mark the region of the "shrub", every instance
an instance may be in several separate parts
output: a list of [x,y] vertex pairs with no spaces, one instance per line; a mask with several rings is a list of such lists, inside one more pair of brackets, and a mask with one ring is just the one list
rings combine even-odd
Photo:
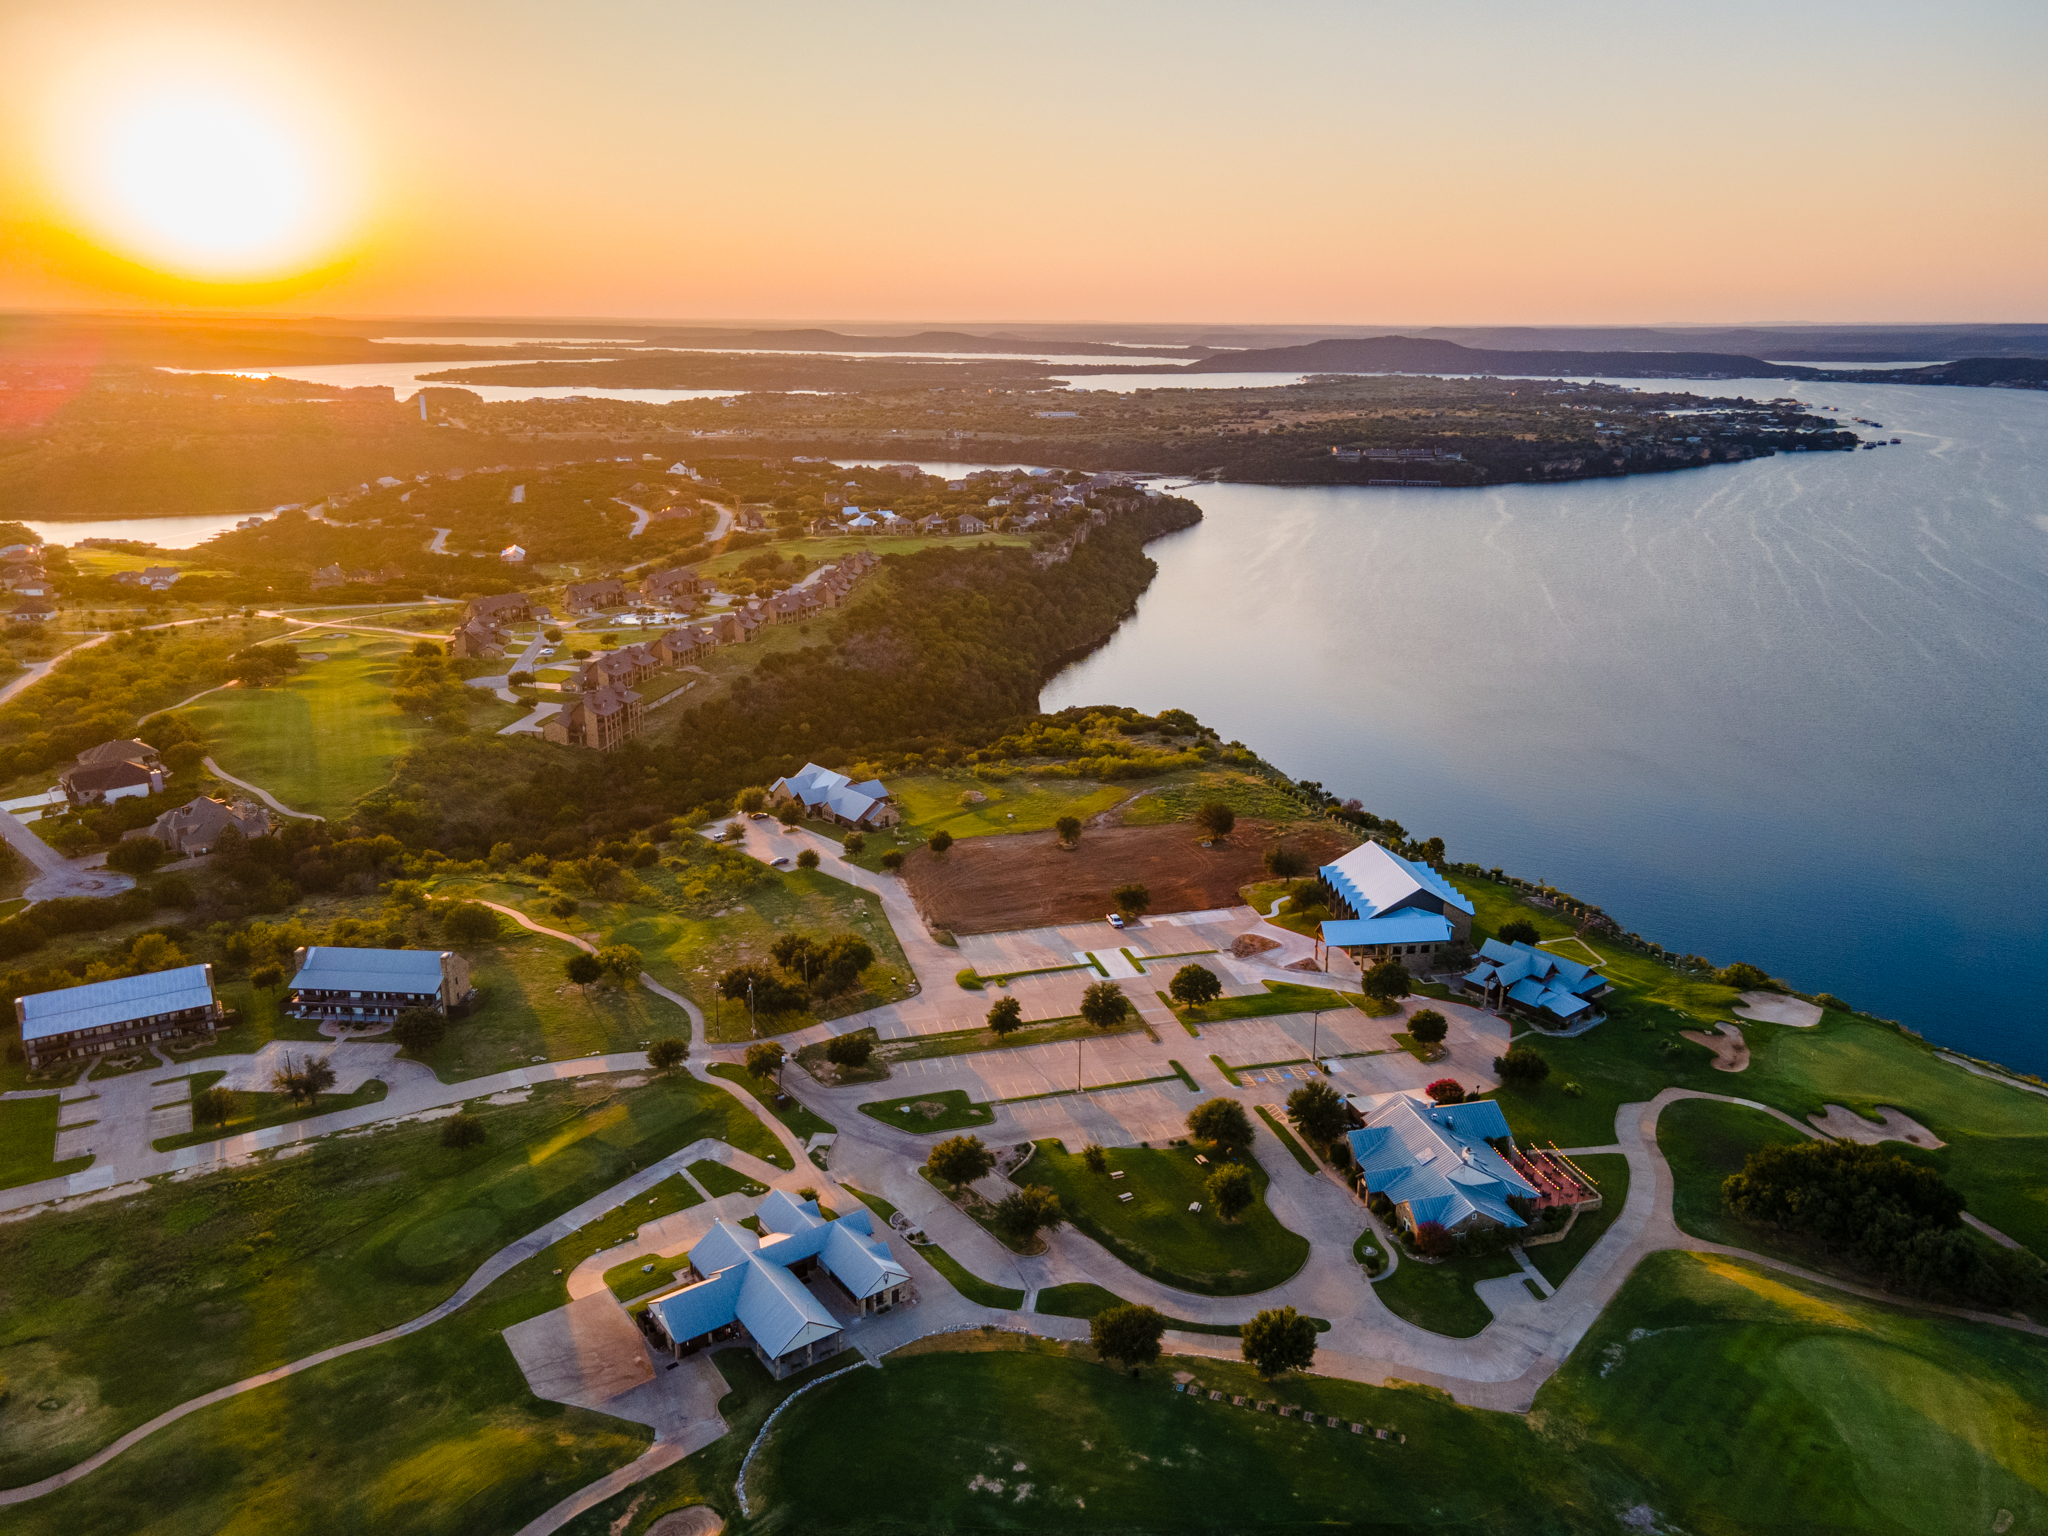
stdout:
[[1532,1086],[1548,1077],[1551,1070],[1549,1061],[1530,1047],[1514,1046],[1504,1055],[1495,1058],[1493,1064],[1495,1072],[1502,1082],[1520,1087]]
[[1584,1090],[1581,1084],[1574,1080],[1567,1080],[1560,1085],[1560,1091],[1566,1097],[1576,1099],[1583,1097]]
[[850,858],[856,858],[865,851],[866,839],[863,833],[855,831],[847,834],[843,840],[842,847],[846,856]]
[[449,906],[441,915],[442,934],[452,946],[471,947],[490,943],[498,937],[501,927],[499,915],[490,908],[474,901],[462,901]]
[[552,902],[549,909],[552,915],[564,918],[574,916],[579,909],[579,904],[573,898],[566,896],[560,896]]
[[687,1057],[687,1042],[677,1037],[665,1037],[653,1041],[648,1048],[648,1059],[650,1067],[659,1072],[670,1072],[680,1066]]
[[972,1183],[984,1176],[994,1167],[994,1155],[977,1136],[963,1134],[946,1139],[933,1146],[928,1153],[926,1167],[934,1177],[956,1188]]
[[972,967],[958,971],[955,978],[957,985],[966,990],[984,990],[984,981]]
[[926,845],[934,855],[943,855],[953,844],[954,840],[951,833],[942,827],[930,835]]
[[139,877],[152,873],[170,856],[164,845],[153,837],[124,838],[110,850],[106,858],[106,867],[117,872]]
[[1171,980],[1168,991],[1171,997],[1184,1006],[1192,1007],[1212,1002],[1222,995],[1222,985],[1216,974],[1198,963],[1191,963],[1179,969]]
[[904,856],[900,851],[892,850],[883,854],[879,861],[880,868],[885,872],[894,873],[900,871],[904,863]]
[[1462,1085],[1453,1079],[1445,1078],[1430,1083],[1424,1091],[1436,1103],[1444,1105],[1462,1102],[1466,1096]]
[[1223,1164],[1207,1179],[1206,1190],[1209,1201],[1224,1220],[1233,1220],[1252,1205],[1256,1196],[1255,1183],[1249,1170],[1242,1163]]
[[1142,916],[1149,908],[1151,901],[1149,890],[1143,883],[1131,882],[1116,888],[1111,895],[1118,911],[1128,917]]
[[1500,943],[1507,944],[1520,943],[1533,946],[1539,942],[1540,934],[1534,923],[1526,919],[1516,918],[1501,925],[1495,936]]
[[1715,980],[1722,984],[1744,990],[1753,990],[1771,987],[1771,979],[1767,973],[1755,965],[1744,962],[1734,962],[1716,973]]
[[233,1091],[220,1087],[209,1087],[192,1096],[192,1113],[195,1124],[224,1125],[233,1117],[237,1105]]
[[1070,814],[1057,819],[1055,823],[1055,833],[1060,844],[1070,847],[1078,843],[1082,830],[1082,822]]
[[1440,1044],[1447,1036],[1448,1022],[1445,1016],[1435,1009],[1419,1009],[1409,1020],[1408,1034],[1417,1042],[1428,1045]]
[[603,974],[604,968],[594,954],[580,950],[564,960],[564,973],[571,984],[586,986],[596,982]]
[[1270,1378],[1290,1369],[1306,1370],[1314,1361],[1316,1335],[1313,1322],[1290,1306],[1258,1312],[1241,1330],[1241,1351],[1243,1359],[1264,1378]]
[[816,870],[820,864],[820,854],[814,849],[806,848],[800,852],[797,858],[797,865],[800,869],[809,870]]
[[1227,837],[1235,827],[1235,814],[1231,807],[1221,801],[1210,801],[1202,805],[1195,813],[1196,824],[1213,838]]
[[1082,1155],[1084,1164],[1090,1172],[1100,1175],[1108,1171],[1106,1151],[1101,1145],[1092,1143],[1084,1147]]
[[779,1070],[785,1058],[784,1048],[777,1042],[759,1042],[748,1047],[744,1058],[746,1069],[750,1075],[759,1080],[768,1080]]
[[461,1112],[446,1121],[440,1138],[444,1147],[460,1150],[480,1145],[487,1139],[486,1127],[480,1116],[466,1112]]
[[833,1037],[827,1044],[825,1054],[828,1061],[839,1067],[858,1070],[866,1067],[871,1061],[876,1043],[875,1037],[869,1034],[857,1032]]

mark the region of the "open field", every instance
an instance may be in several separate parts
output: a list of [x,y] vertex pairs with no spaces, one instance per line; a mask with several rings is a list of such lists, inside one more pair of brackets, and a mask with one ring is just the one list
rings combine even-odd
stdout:
[[[1050,830],[1059,818],[1070,814],[1085,823],[1129,798],[1137,790],[1130,784],[1105,784],[1092,780],[1016,777],[983,780],[965,772],[942,775],[891,776],[887,782],[905,818],[898,832],[905,843],[920,842],[942,828],[958,839],[987,835]],[[980,802],[962,802],[966,795],[982,795]]]
[[[1079,1154],[1066,1152],[1056,1141],[1039,1141],[1035,1155],[1013,1176],[1017,1182],[1051,1187],[1072,1224],[1140,1273],[1179,1289],[1214,1295],[1241,1295],[1269,1289],[1295,1274],[1308,1259],[1309,1241],[1283,1227],[1264,1202],[1267,1174],[1254,1157],[1245,1158],[1259,1193],[1253,1205],[1233,1222],[1225,1222],[1210,1205],[1205,1186],[1214,1166],[1198,1165],[1194,1148],[1109,1148],[1105,1174],[1090,1173]],[[1200,1213],[1187,1209],[1194,1201],[1203,1203]],[[1126,1193],[1137,1197],[1127,1204],[1118,1198]]]
[[[1041,1291],[1034,1305],[1034,1311],[1039,1314],[1091,1319],[1108,1308],[1129,1304],[1126,1299],[1093,1282],[1075,1282],[1047,1288]],[[1179,1331],[1230,1337],[1241,1336],[1241,1325],[1190,1322],[1178,1319],[1169,1319],[1169,1326]]]
[[[170,1151],[320,1115],[381,1102],[389,1090],[382,1081],[372,1078],[351,1094],[330,1093],[313,1102],[295,1102],[282,1093],[242,1091],[234,1094],[234,1111],[224,1123],[195,1125],[189,1132],[158,1138],[152,1143],[156,1151]],[[189,1089],[195,1093],[222,1074],[199,1074]],[[175,1097],[174,1090],[166,1089],[163,1096],[167,1102]]]
[[[389,780],[393,762],[432,730],[396,707],[391,698],[392,675],[408,643],[395,637],[372,638],[317,632],[296,642],[304,654],[326,653],[327,661],[306,664],[277,686],[260,689],[232,689],[210,694],[190,709],[207,736],[213,757],[228,772],[265,788],[291,808],[334,817]],[[517,717],[512,709],[473,689],[475,696],[470,713],[473,730],[491,731]]]
[[1535,1420],[1569,1428],[1596,1471],[1637,1483],[1667,1528],[1724,1536],[1763,1530],[1863,1532],[1879,1536],[1933,1536],[2048,1528],[2048,1344],[2001,1329],[1893,1310],[1716,1256],[1664,1252],[1646,1257],[1559,1374],[1538,1392]]
[[[596,1079],[540,1088],[522,1105],[470,1104],[486,1123],[487,1143],[459,1153],[441,1146],[439,1124],[405,1123],[313,1143],[306,1153],[152,1188],[137,1196],[0,1225],[0,1366],[10,1390],[0,1402],[0,1486],[13,1486],[59,1470],[173,1404],[261,1369],[411,1318],[445,1298],[486,1256],[646,1164],[702,1136],[716,1137],[758,1155],[780,1150],[762,1123],[724,1091],[682,1078],[629,1089]],[[553,1306],[565,1299],[561,1281],[549,1276]]]
[[[0,1188],[7,1188],[81,1171],[91,1165],[91,1156],[76,1157],[59,1164],[51,1161],[61,1115],[58,1096],[51,1096],[0,1102]],[[64,1123],[77,1123],[92,1118],[93,1110],[90,1101],[63,1107],[61,1113]]]
[[[1133,881],[1148,886],[1153,912],[1204,910],[1235,905],[1239,888],[1261,874],[1264,825],[1245,821],[1227,843],[1201,848],[1195,828],[1181,824],[1091,829],[1074,849],[1062,849],[1050,832],[964,839],[942,856],[921,848],[908,855],[903,874],[922,912],[934,926],[958,933],[984,933],[1099,919],[1114,908],[1111,891]],[[1299,833],[1296,840],[1332,855],[1346,846],[1334,830],[1315,825]]]

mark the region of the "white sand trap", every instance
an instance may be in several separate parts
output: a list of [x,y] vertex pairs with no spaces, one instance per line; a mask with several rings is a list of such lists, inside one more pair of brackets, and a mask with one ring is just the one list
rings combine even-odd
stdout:
[[1688,1040],[1705,1046],[1715,1053],[1715,1069],[1726,1072],[1742,1072],[1750,1063],[1749,1050],[1738,1026],[1728,1022],[1721,1022],[1716,1033],[1694,1030],[1681,1030],[1679,1035]]
[[1825,1114],[1809,1115],[1809,1121],[1826,1134],[1835,1138],[1865,1144],[1874,1144],[1888,1140],[1899,1140],[1927,1148],[1938,1148],[1944,1145],[1929,1129],[1895,1109],[1883,1106],[1877,1108],[1879,1119],[1874,1122],[1842,1106],[1830,1103],[1825,1105]]
[[1819,1023],[1823,1012],[1822,1007],[1782,994],[1765,991],[1749,991],[1741,994],[1742,1004],[1732,1010],[1744,1018],[1799,1028],[1810,1027]]
[[724,1529],[724,1522],[711,1507],[699,1505],[665,1514],[648,1527],[646,1536],[718,1536]]

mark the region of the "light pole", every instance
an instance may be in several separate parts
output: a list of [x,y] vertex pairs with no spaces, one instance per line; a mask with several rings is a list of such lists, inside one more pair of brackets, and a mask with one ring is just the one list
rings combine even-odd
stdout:
[[748,984],[748,993],[750,1028],[750,1038],[758,1038],[758,1033],[757,1017],[755,1008],[754,983],[750,977]]

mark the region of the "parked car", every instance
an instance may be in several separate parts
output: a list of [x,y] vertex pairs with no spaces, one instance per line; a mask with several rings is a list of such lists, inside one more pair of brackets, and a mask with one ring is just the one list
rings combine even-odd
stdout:
[[1114,929],[1122,930],[1125,926],[1125,921],[1121,913],[1112,913],[1108,915],[1107,920]]
[[771,860],[771,867],[784,867],[790,865],[790,859],[786,856],[781,856]]

